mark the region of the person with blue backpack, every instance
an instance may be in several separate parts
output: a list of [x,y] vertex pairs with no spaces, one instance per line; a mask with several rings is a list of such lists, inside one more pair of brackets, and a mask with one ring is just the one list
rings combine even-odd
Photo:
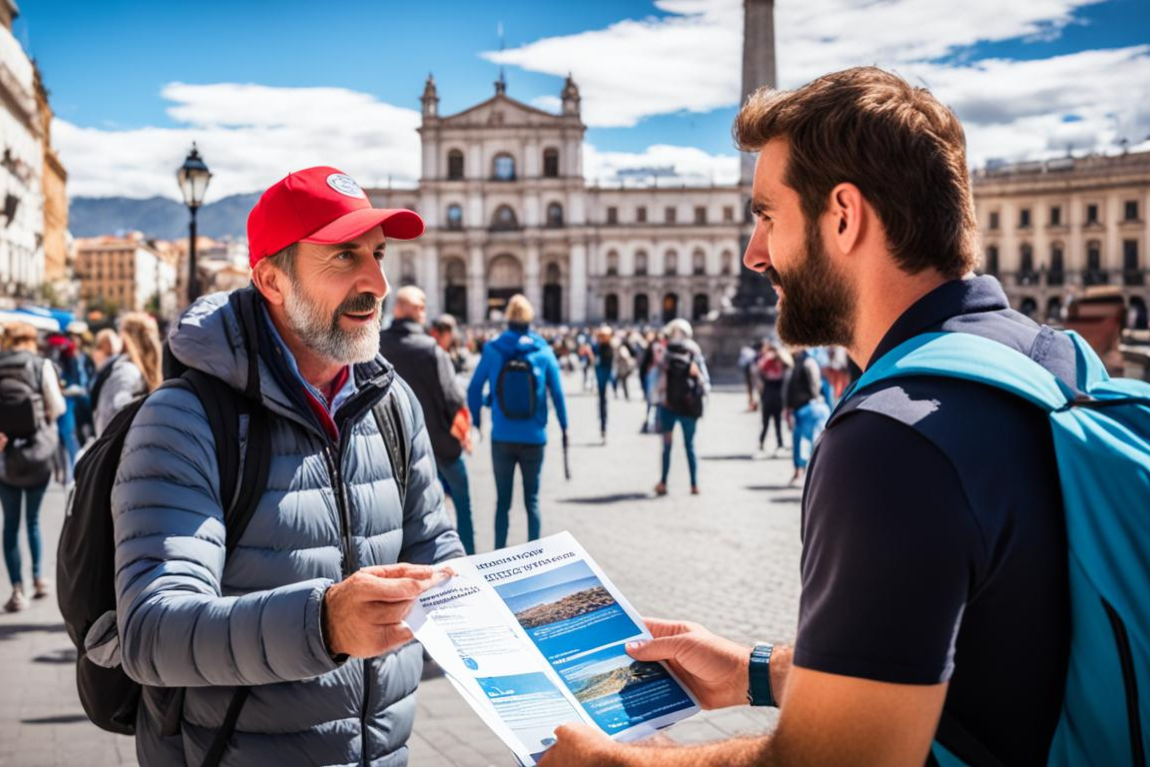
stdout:
[[487,403],[492,411],[491,448],[497,495],[495,522],[495,549],[504,548],[507,542],[515,468],[519,467],[522,477],[524,499],[527,513],[528,540],[537,540],[541,534],[541,518],[538,499],[543,461],[547,442],[548,407],[547,396],[551,397],[566,447],[568,425],[566,405],[557,358],[545,339],[529,329],[535,313],[526,296],[517,294],[509,300],[506,312],[507,330],[485,346],[468,388],[468,404],[476,428],[481,428],[482,406]]
[[1145,765],[1150,650],[1150,384],[1109,378],[1095,353],[1075,335],[1041,327],[1013,309],[995,278],[977,275],[977,234],[962,127],[953,113],[925,90],[872,66],[825,75],[793,92],[761,89],[742,106],[733,130],[741,149],[758,153],[751,207],[757,221],[743,263],[771,280],[779,297],[777,332],[786,343],[809,346],[842,344],[864,373],[836,406],[812,456],[802,502],[802,590],[794,645],[739,645],[690,622],[648,621],[654,639],[627,646],[635,660],[668,662],[707,709],[744,704],[779,707],[778,725],[766,735],[680,748],[618,744],[589,727],[565,725],[541,765],[961,765]]

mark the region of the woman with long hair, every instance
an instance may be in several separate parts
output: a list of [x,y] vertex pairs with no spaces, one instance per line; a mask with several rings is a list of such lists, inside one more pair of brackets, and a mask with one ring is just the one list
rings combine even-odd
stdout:
[[107,357],[98,371],[92,387],[91,398],[94,405],[94,416],[96,435],[100,435],[118,412],[138,396],[149,393],[159,387],[162,382],[162,348],[157,324],[150,315],[134,312],[125,315],[121,318],[119,335],[106,338],[103,330],[97,338],[97,346]]

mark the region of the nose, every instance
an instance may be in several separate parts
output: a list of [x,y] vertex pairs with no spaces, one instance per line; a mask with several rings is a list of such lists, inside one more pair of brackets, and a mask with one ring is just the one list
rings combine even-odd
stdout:
[[769,249],[766,236],[765,227],[757,220],[743,257],[743,263],[747,269],[763,274],[771,265]]
[[386,298],[390,288],[384,269],[384,261],[378,261],[373,257],[369,257],[365,261],[357,276],[356,288],[358,293],[372,293],[381,301]]

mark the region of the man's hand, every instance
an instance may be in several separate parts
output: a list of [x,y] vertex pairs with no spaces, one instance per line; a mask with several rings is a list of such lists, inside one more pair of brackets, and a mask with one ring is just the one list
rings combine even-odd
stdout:
[[400,564],[366,567],[330,587],[325,594],[326,630],[328,648],[333,655],[346,655],[357,658],[375,657],[413,640],[413,633],[402,621],[409,613],[416,598],[425,591],[441,583],[455,573],[450,567]]
[[649,641],[629,643],[626,648],[631,657],[643,661],[666,661],[678,677],[687,685],[703,707],[709,709],[746,704],[749,684],[749,667],[750,649],[714,634],[696,623],[644,619],[654,639]]
[[566,767],[570,765],[587,765],[595,767],[612,767],[622,764],[621,757],[624,747],[612,740],[600,730],[582,723],[563,724],[555,730],[556,743],[549,748],[539,762],[539,767]]
[[8,436],[0,431],[0,451],[3,451],[6,447],[9,441]]

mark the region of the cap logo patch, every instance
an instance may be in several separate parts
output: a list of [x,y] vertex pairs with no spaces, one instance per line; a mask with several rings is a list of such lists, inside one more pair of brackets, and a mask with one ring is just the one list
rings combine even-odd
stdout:
[[345,196],[355,198],[364,198],[366,195],[356,181],[349,176],[344,174],[332,174],[327,177],[326,181],[329,186],[337,192]]

